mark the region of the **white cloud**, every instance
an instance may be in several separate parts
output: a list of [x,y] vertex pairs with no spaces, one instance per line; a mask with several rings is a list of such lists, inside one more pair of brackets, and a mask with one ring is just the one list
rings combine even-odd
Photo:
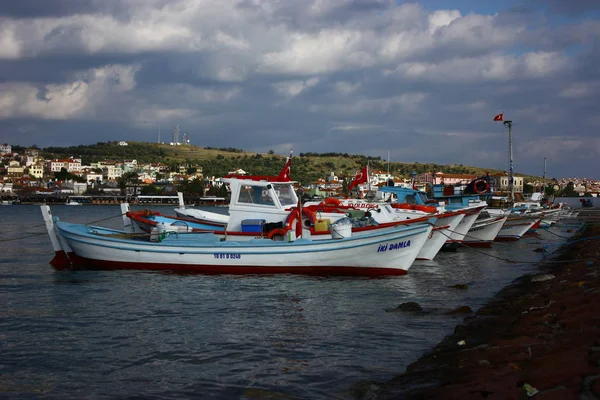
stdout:
[[4,118],[25,117],[36,117],[44,119],[58,119],[81,118],[87,113],[93,115],[95,106],[113,95],[119,96],[135,88],[135,75],[139,66],[110,65],[102,68],[96,68],[80,72],[75,80],[69,83],[61,84],[49,84],[39,87],[32,84],[19,82],[20,83],[2,84],[0,92],[0,116]]
[[597,92],[600,87],[600,82],[593,81],[595,82],[585,82],[587,83],[580,82],[569,84],[565,89],[561,90],[558,96],[564,98],[572,98],[572,99],[588,97]]
[[312,78],[302,81],[291,81],[281,82],[273,84],[273,86],[278,93],[287,97],[294,97],[298,95],[306,89],[314,86],[318,84],[319,80],[318,78]]
[[559,53],[553,52],[535,52],[524,54],[520,56],[495,54],[482,56],[461,58],[457,57],[441,61],[437,63],[413,62],[402,63],[393,71],[386,71],[388,75],[396,74],[404,78],[412,80],[453,83],[458,82],[507,81],[515,79],[548,77],[569,69],[569,61],[567,57]]
[[461,14],[459,10],[437,10],[433,12],[428,16],[429,29],[429,33],[433,34],[441,28],[450,25],[454,21],[461,17]]
[[28,84],[0,84],[0,118],[36,117],[44,119],[66,119],[77,116],[87,105],[88,101],[87,97],[89,90],[89,86],[83,82],[76,82],[71,84],[59,85],[46,85],[44,88],[45,92],[43,98],[41,98],[39,89],[32,85]]
[[359,89],[361,85],[360,83],[354,83],[346,81],[339,81],[341,82],[336,82],[333,86],[334,90],[339,93],[345,95],[347,95]]
[[[193,138],[203,136],[204,144],[227,146],[224,140],[234,138],[239,147],[257,150],[295,147],[299,151],[313,151],[316,144],[321,150],[380,155],[385,142],[391,151],[419,161],[417,155],[459,163],[480,162],[505,167],[505,152],[494,134],[505,133],[501,125],[490,122],[492,117],[503,110],[516,124],[516,135],[544,147],[549,136],[553,158],[574,159],[585,151],[596,155],[598,143],[590,140],[587,147],[580,142],[597,135],[598,123],[594,105],[600,102],[597,78],[598,52],[593,46],[600,36],[600,19],[592,15],[557,26],[534,6],[526,18],[498,1],[493,14],[486,15],[470,12],[457,3],[451,6],[458,9],[427,10],[416,2],[399,4],[393,0],[317,0],[295,1],[265,0],[115,0],[111,2],[93,2],[94,13],[81,11],[64,16],[0,19],[0,70],[4,79],[0,87],[0,130],[7,119],[30,118],[40,128],[46,119],[79,120],[92,124],[100,120],[129,126],[150,123],[189,125]],[[340,132],[347,134],[367,132],[378,139],[377,143],[340,141]],[[475,159],[465,156],[464,147],[475,142],[480,150]],[[431,147],[432,139],[446,138],[445,146]],[[577,132],[577,139],[566,133]]]

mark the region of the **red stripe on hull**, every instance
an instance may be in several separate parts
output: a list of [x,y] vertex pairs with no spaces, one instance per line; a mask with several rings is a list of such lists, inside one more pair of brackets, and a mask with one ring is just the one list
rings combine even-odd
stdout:
[[463,241],[463,243],[462,244],[467,247],[486,248],[488,248],[492,246],[492,242],[491,241],[487,242],[469,242]]
[[58,270],[67,269],[71,268],[72,264],[70,259],[66,252],[61,250],[62,251],[56,251],[55,254],[54,258],[50,261],[50,263],[54,268]]
[[262,266],[229,266],[166,264],[130,263],[110,261],[102,261],[86,259],[72,255],[71,259],[73,269],[127,270],[144,270],[161,271],[179,273],[193,273],[210,275],[219,274],[235,274],[239,275],[252,274],[296,274],[326,276],[363,276],[406,275],[408,271],[400,269],[337,266],[317,267],[296,267],[290,266],[284,267]]
[[542,221],[541,219],[539,220],[531,227],[529,231],[534,231],[538,228],[540,227]]
[[503,237],[497,237],[493,240],[497,242],[515,241],[519,240],[519,238],[517,237],[510,237],[507,236]]

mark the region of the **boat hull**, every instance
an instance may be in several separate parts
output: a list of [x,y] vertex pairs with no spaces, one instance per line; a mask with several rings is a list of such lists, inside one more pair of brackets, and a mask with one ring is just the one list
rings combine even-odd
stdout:
[[509,217],[500,230],[494,241],[514,241],[518,240],[531,229],[540,222],[540,219],[536,218]]
[[316,241],[301,239],[291,242],[281,242],[264,239],[255,239],[243,242],[223,241],[211,233],[169,233],[159,242],[132,239],[132,234],[107,229],[57,221],[54,225],[57,234],[69,250],[68,255],[73,268],[112,269],[138,269],[206,273],[261,274],[286,273],[328,275],[405,275],[432,230],[432,224],[422,224],[366,234],[361,236],[325,241]]
[[444,214],[440,214],[436,223],[436,225],[429,238],[419,253],[416,259],[423,260],[431,260],[435,257],[445,244],[448,239],[459,224],[465,217],[465,213],[451,213],[447,216],[444,216]]
[[461,245],[469,231],[477,219],[480,213],[486,206],[478,206],[476,207],[465,208],[465,215],[463,219],[459,222],[455,229],[451,234],[449,240],[448,238],[442,248],[443,251],[455,251]]
[[474,224],[463,241],[463,244],[470,247],[491,247],[492,243],[507,219],[508,215],[503,217],[494,217],[485,220],[480,223]]

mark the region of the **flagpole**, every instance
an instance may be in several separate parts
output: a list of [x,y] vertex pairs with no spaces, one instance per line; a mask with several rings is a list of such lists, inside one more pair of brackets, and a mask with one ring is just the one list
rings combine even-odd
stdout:
[[370,180],[369,171],[369,165],[370,161],[368,161],[367,164],[367,176],[368,190],[367,194],[371,192]]
[[512,128],[513,122],[510,120],[508,120],[503,122],[504,125],[508,127],[509,137],[509,181],[510,197],[511,201],[514,201],[514,178],[513,173],[514,175],[513,162],[513,151],[512,132]]

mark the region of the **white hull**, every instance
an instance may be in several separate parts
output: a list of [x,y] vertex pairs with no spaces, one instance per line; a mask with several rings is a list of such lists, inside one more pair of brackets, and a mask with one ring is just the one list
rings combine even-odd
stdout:
[[198,209],[186,208],[175,208],[174,210],[177,216],[184,218],[192,218],[196,219],[200,221],[207,222],[219,225],[224,226],[228,223],[229,219],[228,215],[211,212]]
[[221,240],[211,233],[169,233],[159,242],[132,239],[135,234],[97,227],[53,221],[48,206],[42,206],[42,211],[57,256],[66,253],[71,267],[119,269],[145,269],[191,271],[203,273],[286,273],[364,275],[403,275],[409,269],[432,230],[432,225],[426,223],[376,231],[366,234],[339,239],[313,241],[309,239],[300,239],[289,242],[258,239],[242,242]]
[[481,221],[477,221],[475,222],[462,242],[470,246],[478,246],[489,247],[494,240],[507,219],[507,215],[502,217],[493,217],[487,218]]
[[480,212],[486,207],[480,206],[482,207],[470,208],[466,208],[467,212],[464,217],[459,223],[454,231],[450,236],[450,239],[446,240],[446,243],[453,243],[451,242],[461,243],[477,219]]
[[435,224],[436,227],[443,227],[447,226],[446,228],[433,230],[429,238],[419,253],[416,259],[425,260],[432,260],[441,249],[448,239],[448,238],[464,218],[466,214],[455,214],[446,218],[441,214]]
[[504,224],[498,233],[495,239],[497,241],[505,241],[518,240],[534,226],[539,220],[538,218],[524,217],[517,217],[509,216],[509,217]]

